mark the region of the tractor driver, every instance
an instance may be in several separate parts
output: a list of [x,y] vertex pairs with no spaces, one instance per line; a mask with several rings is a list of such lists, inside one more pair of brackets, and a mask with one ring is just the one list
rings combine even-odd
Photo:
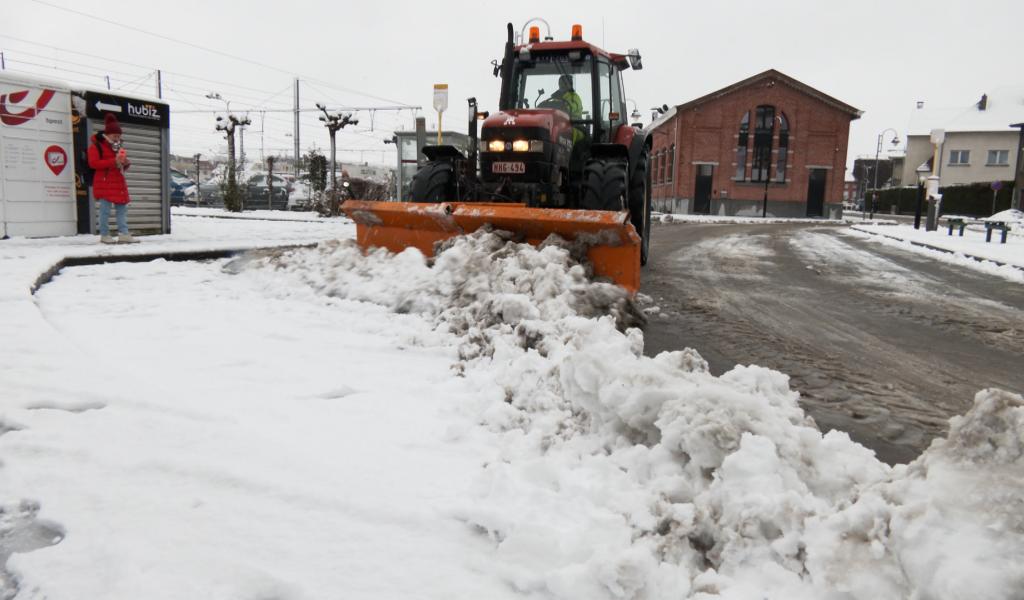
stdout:
[[[559,77],[558,88],[552,95],[550,99],[562,102],[565,106],[569,115],[572,120],[577,120],[582,119],[583,105],[582,101],[579,95],[574,91],[572,77],[569,75],[563,75]],[[573,142],[574,144],[584,137],[583,132],[577,127],[573,127]]]

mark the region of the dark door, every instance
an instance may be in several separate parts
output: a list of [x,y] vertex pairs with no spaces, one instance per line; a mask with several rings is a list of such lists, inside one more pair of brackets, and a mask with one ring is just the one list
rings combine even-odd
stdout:
[[713,165],[702,164],[697,166],[695,186],[695,193],[693,214],[710,214],[712,189],[713,189]]
[[825,196],[827,169],[810,169],[807,199],[807,217],[819,217],[823,216],[824,201]]

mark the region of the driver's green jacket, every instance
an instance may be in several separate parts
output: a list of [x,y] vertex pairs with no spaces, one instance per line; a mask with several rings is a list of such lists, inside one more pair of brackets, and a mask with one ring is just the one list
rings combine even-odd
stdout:
[[[582,119],[583,105],[581,98],[575,91],[570,89],[565,91],[557,97],[566,103],[569,113],[571,119],[576,120]],[[573,128],[573,143],[575,144],[585,136],[578,126]]]
[[570,89],[562,93],[558,98],[564,101],[567,105],[571,119],[577,120],[582,118],[583,105],[580,96],[575,91]]

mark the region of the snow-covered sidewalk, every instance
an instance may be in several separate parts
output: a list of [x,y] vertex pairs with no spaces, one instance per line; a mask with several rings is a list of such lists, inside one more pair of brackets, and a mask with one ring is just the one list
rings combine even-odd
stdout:
[[[183,210],[175,207],[171,235],[139,236],[140,244],[106,245],[98,243],[98,236],[88,235],[38,239],[16,238],[0,241],[0,263],[2,270],[0,281],[0,300],[26,297],[39,276],[67,258],[110,257],[180,252],[226,251],[230,250],[243,251],[253,249],[312,244],[325,240],[355,237],[355,225],[347,218],[291,220],[283,222],[259,218],[240,218],[226,211],[211,209],[199,209],[201,216],[222,218],[201,218],[189,215],[196,209]],[[292,213],[277,213],[288,217]]]
[[901,225],[891,226],[875,224],[851,226],[850,232],[884,244],[896,246],[940,260],[1002,276],[1012,281],[1024,282],[1024,237],[1017,235],[1009,235],[1005,244],[1000,243],[1000,232],[994,231],[990,242],[986,242],[986,231],[976,226],[967,228],[961,238],[956,227],[950,236],[944,220],[941,227],[935,231],[926,231],[924,227],[915,230],[912,225]]
[[[417,251],[361,253],[350,240],[202,263],[130,263],[68,269],[35,294],[0,295],[0,324],[9,335],[0,347],[0,502],[0,540],[17,540],[7,567],[25,598],[289,598],[403,598],[792,599],[1014,598],[1023,587],[1024,402],[1019,395],[988,389],[915,464],[890,468],[839,431],[823,435],[802,412],[784,374],[744,365],[716,378],[694,349],[645,358],[637,308],[621,289],[590,281],[562,246],[532,248],[482,232],[456,240],[430,266]],[[175,234],[241,244],[294,243],[337,237],[329,224],[197,219]],[[16,241],[21,250],[0,261],[0,277],[14,264],[22,282],[60,253],[87,251]]]
[[172,216],[210,217],[231,219],[252,220],[287,221],[320,222],[328,222],[336,219],[320,217],[316,212],[306,211],[251,210],[237,213],[215,208],[179,206],[171,208]]

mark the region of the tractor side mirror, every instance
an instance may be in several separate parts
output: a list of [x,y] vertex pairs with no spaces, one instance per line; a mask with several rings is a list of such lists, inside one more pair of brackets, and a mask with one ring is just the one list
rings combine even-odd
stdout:
[[497,60],[495,59],[491,61],[491,64],[493,68],[493,75],[494,77],[498,77],[500,73],[500,66]]
[[631,67],[634,70],[642,70],[642,61],[641,56],[638,49],[632,49],[628,50],[627,57]]

